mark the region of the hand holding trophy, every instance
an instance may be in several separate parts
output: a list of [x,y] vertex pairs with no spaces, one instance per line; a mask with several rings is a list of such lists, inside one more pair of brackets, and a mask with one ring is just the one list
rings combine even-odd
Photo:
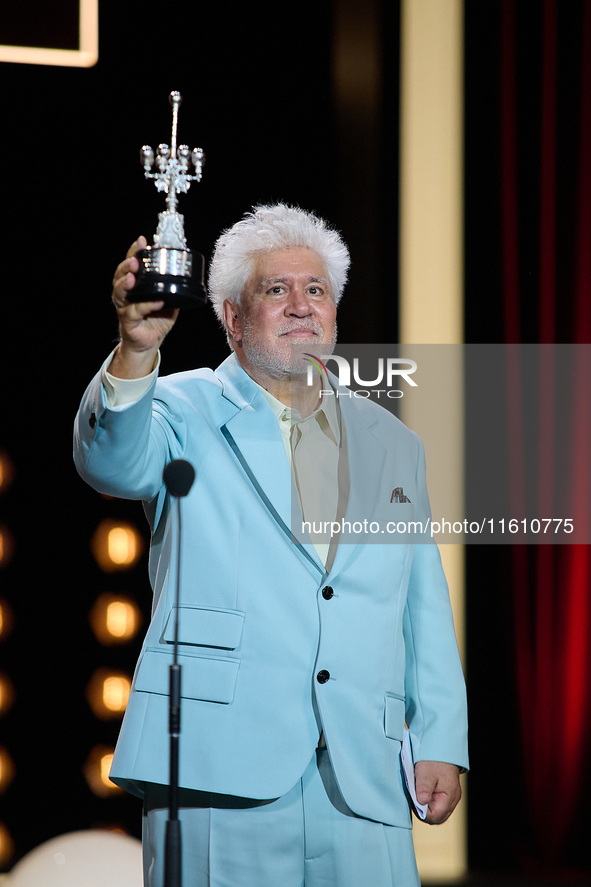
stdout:
[[[201,181],[205,156],[202,148],[196,148],[191,152],[187,145],[177,145],[178,112],[182,99],[180,93],[172,91],[169,98],[173,113],[171,145],[159,144],[156,156],[151,146],[142,146],[140,157],[146,179],[153,179],[158,190],[166,193],[166,210],[160,213],[153,246],[140,250],[136,254],[139,264],[136,286],[127,295],[129,302],[139,302],[163,299],[167,307],[179,308],[194,307],[207,301],[207,294],[204,282],[204,260],[202,255],[187,248],[183,215],[177,212],[178,194],[187,192],[192,181]],[[194,175],[190,171],[191,162],[194,168]],[[154,161],[158,171],[153,173]]]

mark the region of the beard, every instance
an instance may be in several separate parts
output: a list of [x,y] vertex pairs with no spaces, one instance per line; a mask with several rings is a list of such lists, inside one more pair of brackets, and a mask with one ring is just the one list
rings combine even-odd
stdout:
[[[306,321],[287,323],[275,331],[276,343],[262,342],[255,326],[246,321],[243,332],[242,345],[244,353],[250,364],[275,379],[287,379],[293,376],[302,376],[307,373],[309,365],[303,358],[303,353],[312,348],[326,355],[331,354],[335,347],[337,335],[337,327],[335,322],[329,341],[325,340],[325,330],[316,320],[306,320]],[[294,330],[311,328],[313,331],[310,336],[303,339],[298,337],[293,343],[285,334]]]

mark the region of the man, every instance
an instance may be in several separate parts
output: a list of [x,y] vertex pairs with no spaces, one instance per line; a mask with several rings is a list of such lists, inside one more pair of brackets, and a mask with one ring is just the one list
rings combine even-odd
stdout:
[[[168,773],[168,667],[171,660],[178,527],[161,476],[167,462],[181,456],[195,466],[196,482],[184,502],[181,572],[180,631],[183,697],[180,767],[184,886],[329,887],[409,887],[418,883],[400,757],[405,718],[411,731],[418,801],[429,805],[428,822],[445,822],[460,798],[459,771],[467,766],[465,695],[445,580],[436,546],[344,544],[294,540],[290,527],[292,483],[303,518],[317,493],[332,515],[342,514],[368,487],[379,511],[407,506],[390,505],[392,490],[401,486],[410,501],[428,510],[423,452],[419,439],[389,413],[366,401],[320,395],[320,384],[306,386],[301,356],[291,368],[294,343],[317,355],[330,351],[336,335],[336,307],[345,283],[350,258],[340,236],[311,214],[281,205],[257,208],[217,240],[209,280],[211,302],[225,328],[233,354],[215,371],[204,369],[157,380],[158,348],[177,318],[159,302],[132,304],[127,299],[138,265],[134,252],[146,245],[140,237],[116,271],[113,291],[121,340],[85,394],[75,425],[75,459],[80,474],[100,492],[143,500],[153,531],[150,564],[154,603],[113,765],[112,779],[144,798],[145,879],[149,887],[160,887]],[[322,470],[308,470],[321,458]]]

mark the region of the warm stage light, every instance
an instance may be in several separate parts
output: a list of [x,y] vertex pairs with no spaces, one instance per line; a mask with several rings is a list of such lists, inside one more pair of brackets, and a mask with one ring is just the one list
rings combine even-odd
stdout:
[[14,854],[15,846],[12,838],[8,830],[3,822],[0,822],[0,867],[5,868],[10,862]]
[[9,605],[5,599],[0,598],[0,641],[5,639],[9,635],[13,625],[14,619],[12,611]]
[[125,604],[116,600],[107,606],[106,623],[107,629],[112,636],[119,638],[128,636],[129,630],[128,626],[129,618],[128,612],[130,608]]
[[108,538],[108,554],[113,563],[120,565],[126,565],[131,563],[135,560],[136,552],[135,536],[126,529],[122,527],[116,527],[109,531]]
[[91,547],[94,557],[101,568],[106,572],[131,569],[138,561],[143,551],[143,540],[137,529],[130,523],[106,519],[99,524],[91,541]]
[[95,716],[104,721],[123,716],[128,700],[131,687],[131,678],[123,672],[117,672],[104,668],[100,668],[93,675],[87,687],[86,694],[88,702]]
[[6,714],[13,705],[16,695],[14,687],[11,681],[5,673],[0,673],[0,716]]
[[125,709],[129,697],[130,687],[130,683],[128,679],[116,676],[111,676],[105,679],[103,689],[103,701],[106,708],[115,713],[122,713]]
[[0,794],[4,793],[6,789],[13,779],[15,774],[15,767],[12,759],[9,753],[4,747],[0,746]]
[[124,792],[123,790],[110,781],[109,777],[109,773],[113,758],[114,750],[112,747],[102,746],[95,746],[90,753],[83,769],[84,775],[91,790],[98,797],[106,797]]
[[108,645],[127,643],[135,636],[142,622],[142,616],[138,606],[132,599],[124,595],[115,595],[111,593],[104,593],[99,596],[89,615],[90,625],[97,639],[101,644]]
[[11,484],[14,474],[14,466],[8,454],[3,451],[0,451],[0,493],[5,492]]
[[10,561],[12,557],[14,549],[14,543],[12,534],[6,526],[0,524],[0,568],[6,566]]

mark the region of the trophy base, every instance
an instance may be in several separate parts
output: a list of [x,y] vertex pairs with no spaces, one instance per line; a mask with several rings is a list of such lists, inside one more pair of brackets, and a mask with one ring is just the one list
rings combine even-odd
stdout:
[[[207,303],[207,293],[204,283],[204,257],[187,249],[178,249],[155,247],[149,247],[136,253],[140,266],[136,275],[136,284],[127,296],[129,302],[137,302],[163,300],[168,308],[190,308]],[[199,277],[192,275],[193,263],[197,265],[201,264],[201,272]]]

